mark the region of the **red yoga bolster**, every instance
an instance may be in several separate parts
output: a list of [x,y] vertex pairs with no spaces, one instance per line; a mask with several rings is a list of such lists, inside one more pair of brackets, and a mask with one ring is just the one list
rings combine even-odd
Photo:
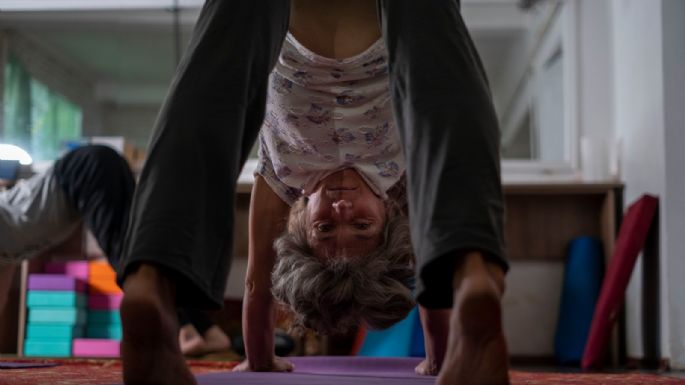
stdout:
[[605,276],[595,310],[587,342],[585,347],[581,364],[583,369],[601,368],[603,362],[603,358],[609,336],[624,298],[625,292],[637,258],[644,245],[650,227],[658,206],[658,198],[648,195],[644,195],[629,207],[622,223],[611,260]]

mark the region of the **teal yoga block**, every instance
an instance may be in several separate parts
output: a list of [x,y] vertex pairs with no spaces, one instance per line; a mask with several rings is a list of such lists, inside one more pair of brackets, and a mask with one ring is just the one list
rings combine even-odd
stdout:
[[28,312],[28,320],[29,324],[55,324],[78,325],[84,325],[86,322],[86,311],[81,309],[64,307],[40,307],[36,308],[30,308]]
[[24,356],[53,357],[70,357],[72,352],[72,341],[54,341],[32,340],[28,339],[25,341],[24,352]]
[[29,308],[38,307],[73,307],[84,308],[86,304],[86,297],[81,293],[66,291],[62,292],[56,291],[29,291],[27,295],[27,305]]
[[26,337],[29,340],[67,341],[70,341],[75,338],[82,338],[84,334],[84,328],[81,326],[76,326],[60,324],[27,324]]
[[88,310],[88,322],[90,326],[95,324],[100,325],[120,325],[121,323],[120,314],[118,310],[113,311],[107,310]]
[[122,336],[122,330],[121,325],[117,324],[113,325],[107,325],[89,324],[87,328],[86,333],[87,338],[110,339],[121,340]]

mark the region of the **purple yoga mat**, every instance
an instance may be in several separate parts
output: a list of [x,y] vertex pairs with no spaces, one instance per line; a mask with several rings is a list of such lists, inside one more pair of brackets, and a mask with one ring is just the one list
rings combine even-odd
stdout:
[[291,357],[287,358],[295,367],[294,373],[311,374],[334,375],[353,375],[377,377],[424,377],[415,374],[414,369],[421,361],[421,358],[379,358],[348,356],[309,356],[305,357]]
[[336,357],[319,356],[315,357],[288,357],[295,367],[294,373],[282,373],[244,372],[240,373],[226,372],[208,374],[196,376],[199,385],[337,385],[431,385],[435,383],[435,377],[429,376],[419,376],[414,373],[414,367],[422,360],[415,358],[381,358],[359,357]]
[[84,292],[86,287],[85,282],[70,276],[54,274],[30,274],[28,281],[28,290],[35,290],[60,291],[73,291]]
[[197,376],[198,385],[224,385],[228,384],[235,385],[431,385],[435,383],[435,377],[427,376],[421,377],[417,376],[405,377],[379,377],[352,375],[333,375],[311,374],[287,373],[265,373],[246,372],[242,373],[216,373]]

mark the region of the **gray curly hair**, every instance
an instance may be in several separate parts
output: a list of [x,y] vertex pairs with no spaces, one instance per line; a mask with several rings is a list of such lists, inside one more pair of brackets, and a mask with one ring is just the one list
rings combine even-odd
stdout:
[[308,243],[304,200],[300,199],[292,208],[287,230],[274,243],[277,259],[272,275],[272,292],[276,299],[289,306],[294,313],[293,330],[300,333],[309,328],[321,334],[342,334],[361,324],[371,329],[384,329],[405,318],[415,304],[413,296],[415,262],[411,244],[407,217],[398,209],[388,207],[381,245],[368,255],[342,258],[318,258]]

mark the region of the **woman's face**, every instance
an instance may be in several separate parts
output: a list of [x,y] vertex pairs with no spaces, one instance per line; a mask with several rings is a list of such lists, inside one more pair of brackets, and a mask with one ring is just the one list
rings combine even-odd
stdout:
[[353,256],[366,254],[378,247],[382,240],[382,232],[385,225],[386,215],[384,203],[369,187],[356,171],[352,169],[345,169],[330,175],[321,181],[310,196],[306,206],[307,230],[307,237],[315,255],[326,258],[331,258],[341,256]]

